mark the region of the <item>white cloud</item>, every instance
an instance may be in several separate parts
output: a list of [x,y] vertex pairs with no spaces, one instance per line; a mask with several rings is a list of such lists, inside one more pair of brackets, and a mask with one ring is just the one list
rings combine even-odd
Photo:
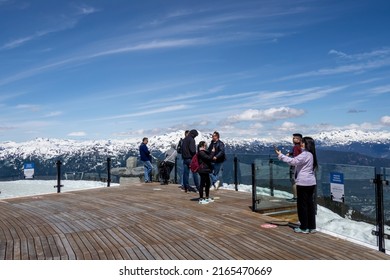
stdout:
[[310,131],[310,133],[315,133],[327,131],[341,131],[350,130],[371,131],[375,131],[383,129],[383,126],[378,123],[362,122],[364,123],[352,123],[344,125],[335,125],[327,123],[314,124],[310,125],[305,125],[306,129]]
[[283,77],[277,80],[278,81],[288,80],[293,79],[311,77],[323,76],[327,76],[348,73],[358,73],[364,71],[376,69],[388,66],[390,65],[390,59],[389,58],[385,59],[381,59],[364,62],[340,66],[332,68],[325,68],[317,70],[310,71],[298,74]]
[[72,132],[68,134],[68,136],[75,137],[83,137],[87,135],[86,132],[80,131],[78,132]]
[[354,54],[350,55],[340,51],[334,50],[329,51],[329,54],[333,54],[339,57],[347,60],[345,65],[341,65],[333,68],[325,68],[306,72],[288,76],[278,79],[278,81],[309,77],[326,76],[348,73],[357,73],[389,66],[390,64],[390,48],[385,48],[377,50],[371,52]]
[[355,114],[368,112],[366,110],[356,109],[350,109],[346,112],[348,113]]
[[390,93],[390,85],[386,85],[378,87],[377,87],[370,90],[370,92],[377,95],[386,93]]
[[117,54],[133,52],[137,51],[141,51],[157,49],[174,48],[185,47],[198,45],[202,45],[212,42],[208,39],[204,38],[192,38],[188,39],[182,39],[160,40],[155,40],[150,42],[144,43],[140,43],[135,45],[112,49],[99,52],[89,55],[86,59],[96,58],[99,57]]
[[27,110],[33,111],[34,112],[39,111],[40,107],[39,105],[31,104],[20,104],[16,106],[16,109]]
[[171,106],[157,109],[128,114],[112,116],[111,117],[107,117],[91,120],[93,121],[110,120],[126,118],[134,117],[138,117],[143,116],[156,114],[168,112],[183,110],[188,108],[188,106],[184,105],[173,105],[175,106]]
[[248,109],[240,114],[234,115],[228,118],[227,121],[231,123],[246,121],[254,121],[267,122],[274,121],[282,119],[292,118],[301,116],[306,112],[301,109],[297,109],[286,107],[281,107],[279,108],[272,108],[265,110]]
[[303,128],[299,125],[295,123],[291,122],[285,122],[283,123],[277,128],[281,131],[285,131],[289,132],[294,131],[298,131],[302,129]]
[[0,132],[7,131],[14,129],[16,129],[14,127],[4,126],[0,126]]
[[383,116],[380,120],[381,123],[386,126],[390,126],[390,116]]
[[[7,50],[16,48],[22,46],[30,41],[35,40],[50,34],[63,31],[74,28],[78,23],[81,17],[97,12],[98,10],[92,7],[83,6],[81,7],[77,7],[79,11],[76,16],[63,16],[57,17],[61,20],[53,26],[56,26],[45,29],[39,30],[30,35],[23,37],[11,40],[2,46],[0,46],[0,50]],[[1,1],[0,4],[1,6]]]
[[98,12],[99,10],[93,7],[84,5],[85,6],[79,6],[77,7],[78,11],[78,14],[81,15],[88,15]]
[[349,54],[339,51],[332,49],[329,53],[337,56],[341,58],[346,59],[357,61],[370,59],[375,58],[379,58],[388,57],[390,54],[390,48],[384,48],[376,50],[369,52],[353,54]]
[[4,50],[11,49],[18,47],[34,39],[36,37],[32,36],[27,36],[27,37],[15,39],[15,40],[10,41],[2,46],[1,48],[0,46],[0,50]]
[[52,117],[59,116],[63,114],[61,111],[53,111],[55,112],[51,112],[45,115],[45,117]]
[[250,124],[250,129],[260,129],[264,127],[265,126],[261,123],[255,123],[251,125]]

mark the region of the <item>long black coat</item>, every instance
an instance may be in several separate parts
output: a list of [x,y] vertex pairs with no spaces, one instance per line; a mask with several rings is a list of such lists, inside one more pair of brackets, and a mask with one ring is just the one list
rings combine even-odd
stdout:
[[212,171],[212,159],[214,155],[214,153],[211,153],[206,150],[200,150],[198,153],[198,159],[200,167],[199,166],[198,172],[203,174],[206,173],[211,173]]
[[198,135],[198,134],[197,130],[191,130],[189,134],[183,139],[182,146],[182,158],[185,159],[192,159],[192,158],[196,153],[196,146],[195,139]]

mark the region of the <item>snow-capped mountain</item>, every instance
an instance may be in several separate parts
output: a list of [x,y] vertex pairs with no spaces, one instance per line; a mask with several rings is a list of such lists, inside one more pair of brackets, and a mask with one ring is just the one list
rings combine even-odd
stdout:
[[[138,148],[142,139],[133,138],[118,140],[82,141],[38,138],[34,140],[20,143],[10,142],[0,143],[0,177],[7,177],[11,174],[20,174],[24,162],[34,162],[36,167],[47,175],[55,173],[55,162],[59,159],[68,170],[87,170],[98,172],[105,169],[105,162],[108,157],[112,158],[112,166],[124,166],[126,159],[130,156],[138,156]],[[360,155],[360,158],[367,157],[386,159],[390,159],[390,132],[365,132],[357,130],[346,130],[342,131],[323,132],[316,135],[311,135],[316,141],[318,150],[326,151],[325,155],[331,159],[337,157],[337,153],[346,152]],[[246,154],[270,154],[274,143],[286,150],[291,147],[291,136],[287,134],[285,138],[278,140],[270,138],[222,138],[226,146],[227,153]],[[184,135],[184,131],[178,131],[150,137],[148,146],[152,153],[157,158],[161,157],[162,153],[169,149],[173,143],[175,146]],[[196,142],[203,140],[207,142],[211,141],[211,132],[199,132]],[[361,161],[354,156],[352,163]],[[362,161],[371,164],[375,159],[368,161]],[[334,161],[339,162],[340,158]]]
[[340,130],[328,132],[322,132],[318,134],[313,136],[314,139],[319,142],[321,146],[327,146],[348,145],[354,143],[359,143],[382,144],[390,144],[390,132],[386,131],[372,132],[353,129],[348,130]]

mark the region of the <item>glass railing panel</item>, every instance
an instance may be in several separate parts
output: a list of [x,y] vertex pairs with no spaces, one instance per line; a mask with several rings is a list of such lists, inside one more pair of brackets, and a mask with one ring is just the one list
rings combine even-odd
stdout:
[[[273,189],[270,184],[272,177],[270,171],[270,165],[272,164],[272,160],[268,157],[267,156],[261,157],[260,156],[255,159],[254,158],[255,170],[255,174],[256,182],[255,180],[256,188],[256,199],[264,195],[270,196],[274,196]],[[251,186],[252,185],[252,181],[250,181]]]
[[375,175],[375,167],[328,164],[321,164],[317,175],[317,194],[316,201],[318,206],[317,211],[317,227],[324,230],[334,233],[347,238],[371,245],[376,246],[377,242],[376,238],[371,233],[376,224],[376,214],[375,187],[372,181]]
[[[385,183],[383,188],[384,196],[384,221],[385,219],[384,233],[390,237],[390,172],[390,168],[383,168],[383,176]],[[390,253],[390,241],[389,239],[385,239],[385,247],[388,253],[389,251]],[[388,182],[389,183],[387,186],[386,182]]]
[[233,184],[234,182],[234,154],[226,154],[226,159],[223,163],[222,167],[219,173],[219,177],[221,182],[221,184]]
[[[57,162],[60,161],[60,185],[62,185],[59,192],[65,192],[70,191],[101,187],[106,187],[108,184],[107,158],[101,157],[102,158],[94,157],[95,158],[81,159],[77,163],[68,161],[66,158],[58,158],[44,162],[41,162],[29,160],[19,166],[11,172],[2,169],[0,174],[8,174],[0,178],[0,199],[29,196],[33,196],[45,194],[56,193],[58,190],[58,183]],[[119,185],[119,176],[111,175],[110,186],[115,186]],[[114,159],[111,162],[111,166],[117,166],[121,164]]]
[[[258,170],[263,170],[263,165],[268,165],[268,160],[266,156],[259,155],[239,154],[234,155],[227,155],[227,159],[224,164],[224,182],[230,183],[230,184],[234,183],[234,157],[238,158],[237,159],[237,177],[239,185],[252,185],[252,163],[255,163]],[[259,178],[261,176],[256,176]]]
[[291,199],[293,197],[292,190],[292,186],[294,182],[294,169],[286,163],[281,161],[276,158],[272,158],[269,169],[271,179],[270,182],[270,188],[273,190],[272,193],[275,194],[275,192],[283,193],[283,196],[287,196]]

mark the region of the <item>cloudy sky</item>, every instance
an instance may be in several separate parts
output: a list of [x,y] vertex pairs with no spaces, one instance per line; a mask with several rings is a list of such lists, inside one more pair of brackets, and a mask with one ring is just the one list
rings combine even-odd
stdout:
[[149,136],[187,128],[205,131],[219,130],[225,136],[248,136],[285,135],[299,130],[306,135],[326,130],[355,128],[367,131],[390,131],[390,2],[373,0],[349,1],[278,0],[168,1],[151,0],[139,1],[118,0],[114,1],[92,0],[79,1],[23,0],[0,0],[0,141],[24,141],[39,137],[81,139],[120,139],[128,137]]

